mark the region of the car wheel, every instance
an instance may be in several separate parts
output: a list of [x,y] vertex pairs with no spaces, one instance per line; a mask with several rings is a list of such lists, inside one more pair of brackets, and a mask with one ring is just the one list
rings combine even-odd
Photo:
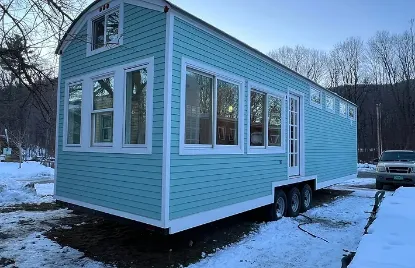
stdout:
[[273,220],[277,220],[285,216],[286,215],[287,207],[287,197],[283,190],[279,189],[276,189],[275,192],[274,202],[272,212],[273,215],[272,216]]
[[376,181],[376,189],[379,190],[383,190],[383,188],[384,184],[380,182]]
[[311,187],[307,184],[305,184],[302,189],[301,192],[301,204],[300,211],[303,212],[304,212],[311,208],[312,200],[312,191]]
[[299,215],[301,206],[301,194],[297,187],[292,187],[288,193],[287,198],[288,205],[287,206],[287,215],[290,217],[295,217]]

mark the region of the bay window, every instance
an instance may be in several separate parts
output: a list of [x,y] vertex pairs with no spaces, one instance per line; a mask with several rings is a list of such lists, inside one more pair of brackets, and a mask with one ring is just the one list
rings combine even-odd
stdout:
[[183,69],[183,84],[181,98],[182,98],[181,117],[182,122],[180,152],[182,154],[204,154],[227,153],[243,153],[243,112],[240,108],[243,102],[242,89],[242,79],[237,78],[215,69],[204,66],[193,62],[189,63],[184,60]]
[[250,87],[249,100],[249,124],[248,128],[249,132],[249,140],[248,153],[275,153],[284,151],[283,143],[284,139],[283,138],[284,134],[283,130],[284,112],[284,94],[275,93],[270,89],[264,90],[262,86],[261,87],[255,86],[257,87]]

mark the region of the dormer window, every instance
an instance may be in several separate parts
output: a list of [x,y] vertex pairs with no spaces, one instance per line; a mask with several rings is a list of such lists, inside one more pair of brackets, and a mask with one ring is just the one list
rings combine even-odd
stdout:
[[93,22],[93,41],[92,50],[96,50],[105,46],[118,45],[119,43],[119,10],[112,12],[97,18]]
[[90,14],[90,18],[88,24],[87,34],[88,38],[87,51],[87,57],[119,46],[123,44],[123,15],[122,17],[124,6],[117,1],[113,1],[113,2],[105,4],[96,9]]

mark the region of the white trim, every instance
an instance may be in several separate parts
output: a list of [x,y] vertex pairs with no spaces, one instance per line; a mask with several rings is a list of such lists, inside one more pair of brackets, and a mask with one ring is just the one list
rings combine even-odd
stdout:
[[[245,93],[244,88],[244,78],[231,74],[209,65],[184,57],[183,56],[181,64],[181,84],[180,107],[180,138],[179,155],[192,155],[215,154],[244,154],[244,97]],[[213,76],[214,82],[217,79],[224,80],[238,85],[239,90],[238,117],[238,145],[216,145],[216,107],[217,105],[216,96],[213,100],[213,108],[212,110],[213,116],[212,120],[215,127],[213,127],[212,143],[211,145],[185,144],[185,117],[186,109],[185,105],[186,97],[186,72],[187,68],[202,72],[202,73]],[[216,83],[213,84],[213,94],[217,93]]]
[[341,183],[348,180],[353,179],[357,177],[357,174],[353,174],[346,176],[335,179],[329,180],[319,183],[317,177],[316,186],[316,190],[317,190],[331,186],[336,184]]
[[[111,7],[107,10],[99,12],[99,7],[108,3],[104,3],[100,5],[96,8],[91,10],[88,14],[87,21],[87,26],[86,49],[86,57],[87,57],[109,50],[123,45],[124,12],[124,4],[122,0],[113,0],[113,2],[109,2]],[[106,45],[106,19],[108,14],[112,13],[117,10],[119,11],[118,38],[118,43],[114,44]],[[93,31],[93,21],[102,16],[106,17],[105,18],[104,35],[104,46],[100,48],[96,49],[92,49],[93,44],[94,40]]]
[[317,175],[314,175],[310,176],[301,176],[289,178],[290,179],[280,181],[272,182],[272,195],[274,196],[275,191],[273,190],[277,187],[279,187],[294,184],[306,181],[313,181],[313,180],[317,181]]
[[173,64],[172,60],[173,50],[173,38],[174,16],[168,11],[166,18],[166,32],[165,61],[164,97],[163,139],[163,151],[162,174],[162,206],[161,217],[163,226],[167,227],[169,223],[170,195],[170,176],[171,144],[171,109],[172,87],[172,76]]
[[169,233],[172,234],[185,230],[198,226],[234,215],[273,203],[273,195],[269,195],[263,197],[239,203],[222,207],[204,212],[193,214],[192,215],[176,219],[170,221]]
[[55,195],[54,198],[57,200],[76,205],[90,209],[95,210],[109,214],[132,220],[147,224],[158,227],[163,228],[162,222],[159,220],[149,218],[117,210],[88,203],[68,198]]
[[[341,117],[348,118],[348,106],[347,102],[340,100],[339,101],[339,114]],[[344,115],[341,111],[341,106],[342,104],[345,105],[345,113]]]
[[[57,97],[56,102],[57,100],[57,105],[56,107],[57,111],[56,115],[55,138],[55,152],[54,173],[54,193],[53,191],[54,196],[56,195],[57,181],[57,168],[58,164],[59,138],[59,129],[60,131],[59,124],[60,106],[61,92],[61,81],[62,83],[61,76],[61,61],[62,57],[60,55],[59,57],[59,61],[58,78]],[[65,122],[65,117],[64,120]]]
[[[300,163],[300,176],[306,176],[305,171],[305,164],[306,160],[305,155],[305,111],[306,113],[305,106],[305,94],[299,91],[295,90],[291,88],[288,88],[288,92],[287,95],[290,96],[290,94],[296,96],[300,98],[300,102],[299,106],[300,110],[300,122],[299,120],[300,126],[300,155],[299,153],[300,159],[299,158]],[[289,151],[289,130],[287,126],[287,152]],[[287,168],[288,168],[289,162],[289,153],[287,153]],[[289,108],[289,104],[287,104],[287,114]],[[288,101],[289,97],[288,99],[287,97],[287,103]],[[290,120],[289,117],[288,120]]]
[[[246,129],[247,133],[247,154],[280,154],[286,152],[286,130],[289,128],[286,128],[286,106],[287,108],[286,101],[287,97],[286,93],[279,91],[255,82],[250,81],[248,82],[247,97],[247,125]],[[252,90],[258,91],[266,94],[265,116],[264,121],[265,122],[264,139],[265,143],[264,146],[250,146],[250,135],[251,137],[250,128],[250,96]],[[281,108],[281,146],[268,146],[268,97],[271,96],[280,98],[282,107]]]
[[[325,95],[325,103],[324,107],[325,105],[325,110],[330,112],[332,113],[336,113],[336,97],[334,95],[327,93]],[[327,106],[327,99],[330,98],[333,100],[333,107],[331,108]]]
[[[323,94],[321,90],[311,86],[309,87],[310,95],[310,105],[321,109],[322,107],[323,98]],[[313,93],[318,93],[319,95],[320,103],[317,103],[312,99]]]
[[[139,61],[117,66],[103,70],[90,73],[74,78],[68,79],[68,81],[76,81],[83,80],[82,110],[81,139],[81,146],[64,146],[63,151],[91,152],[114,153],[141,154],[152,154],[152,148],[153,101],[154,75],[154,57],[150,57]],[[137,68],[147,68],[147,86],[146,99],[147,103],[146,116],[146,144],[138,146],[129,146],[123,147],[123,143],[125,112],[124,102],[125,94],[125,72]],[[113,116],[113,143],[92,144],[93,133],[92,128],[92,116],[93,111],[92,86],[92,80],[104,77],[110,74],[114,75]]]

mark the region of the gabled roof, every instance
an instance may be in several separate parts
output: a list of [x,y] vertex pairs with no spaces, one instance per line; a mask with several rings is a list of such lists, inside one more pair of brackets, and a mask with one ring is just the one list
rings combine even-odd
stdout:
[[[215,32],[246,48],[258,56],[267,60],[276,65],[285,71],[298,77],[304,80],[313,86],[326,91],[355,106],[356,104],[342,97],[336,93],[322,86],[310,79],[294,71],[265,54],[225,32],[206,22],[192,14],[186,11],[174,4],[169,1],[165,0],[156,0],[160,3],[182,15],[191,19],[201,24]],[[106,0],[97,0],[92,3],[84,10],[77,17],[72,23],[59,43],[55,51],[56,54],[61,54],[60,50],[64,43],[69,33],[73,30],[75,26],[92,7],[100,2]],[[148,2],[145,0],[134,0],[140,2]]]

